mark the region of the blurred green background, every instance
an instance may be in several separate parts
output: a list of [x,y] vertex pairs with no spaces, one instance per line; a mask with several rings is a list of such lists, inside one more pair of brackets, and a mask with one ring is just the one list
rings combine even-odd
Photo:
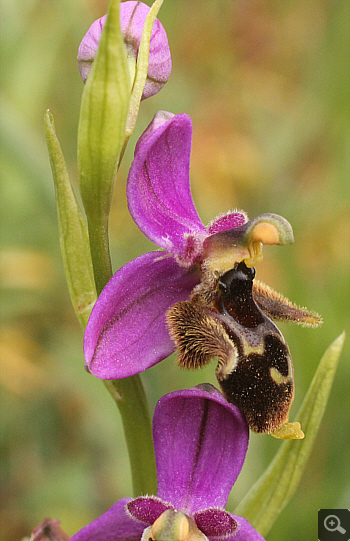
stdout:
[[[295,367],[296,393],[291,419],[299,407],[325,348],[348,326],[349,280],[349,130],[349,37],[350,3],[339,0],[165,0],[159,18],[166,27],[173,56],[173,73],[162,93],[142,103],[137,129],[129,145],[117,183],[111,219],[111,242],[114,270],[144,252],[156,248],[137,229],[126,209],[125,182],[135,143],[158,109],[190,113],[194,124],[191,176],[194,200],[204,224],[228,209],[244,208],[251,218],[266,211],[284,215],[293,225],[295,236],[294,246],[265,248],[265,259],[257,270],[257,277],[299,304],[322,313],[325,324],[317,330],[281,325],[291,349]],[[0,528],[2,541],[18,541],[47,516],[60,519],[62,528],[71,535],[111,506],[117,499],[131,494],[129,466],[119,413],[101,382],[86,373],[83,367],[82,334],[71,307],[60,257],[52,180],[44,138],[43,114],[48,107],[52,110],[72,181],[76,185],[76,133],[83,85],[76,66],[78,44],[92,22],[106,12],[107,0],[0,0],[2,24],[1,57],[2,72],[1,107],[1,337],[0,356],[1,422],[1,457]],[[292,501],[278,519],[267,540],[316,539],[318,509],[349,507],[349,367],[347,346],[341,359],[330,400],[308,468]],[[207,381],[215,384],[214,365],[194,374],[179,371],[172,357],[141,375],[152,408],[165,392]],[[266,468],[282,442],[265,435],[253,435],[244,468],[228,502],[232,509]]]

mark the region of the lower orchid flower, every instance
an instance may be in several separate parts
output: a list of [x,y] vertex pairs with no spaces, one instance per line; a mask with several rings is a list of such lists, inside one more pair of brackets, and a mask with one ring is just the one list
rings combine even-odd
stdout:
[[156,461],[158,487],[157,496],[141,496],[134,499],[124,498],[115,503],[112,508],[73,536],[71,541],[199,541],[224,539],[228,541],[263,541],[262,536],[242,517],[229,513],[224,509],[230,492],[243,466],[248,445],[249,435],[248,427],[238,408],[226,402],[222,394],[208,383],[188,390],[177,391],[162,397],[156,407],[153,420],[153,433]]
[[177,346],[179,364],[185,368],[196,368],[204,365],[214,358],[218,361],[217,378],[227,399],[241,408],[251,428],[258,432],[273,432],[286,423],[294,394],[293,367],[288,347],[282,335],[270,318],[287,320],[310,325],[319,324],[318,316],[296,306],[263,284],[254,280],[254,267],[262,258],[262,245],[285,245],[293,242],[293,231],[287,220],[275,214],[264,214],[250,221],[243,211],[234,211],[215,219],[206,228],[201,222],[191,197],[189,173],[192,131],[192,122],[188,115],[159,112],[138,141],[128,178],[127,193],[130,213],[139,227],[148,238],[165,250],[146,253],[127,264],[114,275],[100,295],[93,310],[85,333],[84,348],[87,369],[96,376],[105,379],[119,379],[134,375],[152,366],[170,355]]

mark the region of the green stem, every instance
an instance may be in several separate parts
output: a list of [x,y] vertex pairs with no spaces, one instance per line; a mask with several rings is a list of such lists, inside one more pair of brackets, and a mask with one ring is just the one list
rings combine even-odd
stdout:
[[[134,494],[136,496],[143,494],[156,494],[156,474],[152,432],[152,424],[146,396],[140,376],[136,375],[131,377],[119,380],[107,380],[103,382],[118,406],[122,419],[124,432],[128,450],[131,470]],[[97,223],[94,219],[94,227],[89,227],[90,247],[97,293],[99,295],[104,287],[112,276],[112,270],[109,247],[108,234],[108,223]]]
[[88,228],[93,269],[97,294],[98,296],[113,275],[110,255],[108,237],[108,219],[101,219],[97,220],[96,217],[88,221]]
[[152,437],[150,432],[151,420],[148,409],[147,401],[143,386],[139,375],[120,380],[104,381],[106,387],[117,404],[123,420],[124,430],[126,440],[129,454],[133,483],[134,496],[149,494],[156,494],[157,487],[156,478],[155,460]]
[[[125,137],[126,122],[130,101],[130,79],[127,62],[127,57],[120,25],[119,0],[111,0],[105,25],[100,40],[97,54],[83,92],[78,133],[78,164],[80,191],[86,214],[92,265],[97,294],[98,296],[112,276],[112,269],[108,238],[108,218],[113,192],[118,161]],[[155,493],[156,476],[152,434],[152,425],[142,384],[139,375],[127,379],[104,383],[117,403],[121,414],[130,457],[134,488],[137,493]]]

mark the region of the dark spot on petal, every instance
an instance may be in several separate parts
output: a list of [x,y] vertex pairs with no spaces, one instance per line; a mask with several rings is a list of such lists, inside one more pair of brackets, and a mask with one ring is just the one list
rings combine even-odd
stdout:
[[154,496],[147,496],[143,497],[139,497],[132,500],[126,504],[126,509],[128,514],[134,519],[148,525],[152,525],[155,521],[162,513],[168,509],[173,509],[172,505],[166,502],[163,502],[161,499]]
[[224,538],[232,535],[238,530],[238,525],[235,519],[226,511],[222,509],[213,508],[209,508],[204,510],[196,512],[194,515],[194,519],[198,528],[209,538]]

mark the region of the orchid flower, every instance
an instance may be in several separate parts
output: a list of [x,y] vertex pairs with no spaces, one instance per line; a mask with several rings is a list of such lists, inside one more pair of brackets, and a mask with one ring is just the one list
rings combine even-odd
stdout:
[[[198,368],[216,357],[219,361],[217,376],[227,398],[238,405],[237,399],[225,385],[225,377],[245,355],[245,349],[250,352],[283,351],[281,362],[270,365],[265,376],[278,390],[281,400],[286,398],[281,416],[273,412],[275,423],[265,419],[258,425],[248,416],[250,426],[257,431],[271,432],[286,421],[294,392],[292,366],[288,348],[282,335],[268,316],[278,319],[287,319],[313,325],[316,316],[300,309],[258,281],[253,292],[254,265],[261,260],[263,244],[288,244],[293,242],[292,228],[284,218],[274,214],[264,214],[250,221],[243,211],[234,211],[217,218],[206,227],[201,222],[191,197],[189,175],[192,129],[191,119],[188,115],[159,112],[138,141],[128,178],[127,191],[129,211],[142,232],[164,250],[147,253],[126,264],[111,279],[96,302],[86,329],[84,347],[87,369],[96,376],[105,379],[120,379],[139,373],[167,357],[177,347],[180,353],[179,362],[184,368]],[[235,291],[241,290],[245,279],[244,299],[234,294],[233,277],[227,278],[227,273],[235,267],[240,277]],[[262,391],[275,399],[270,387],[266,385]],[[240,306],[233,307],[237,297],[241,299]],[[269,342],[264,339],[266,334],[273,336]],[[251,315],[241,313],[249,309]],[[261,412],[254,412],[255,419]]]
[[[153,26],[150,43],[148,69],[146,83],[143,91],[142,100],[152,96],[161,90],[169,78],[172,66],[171,57],[167,36],[164,28],[158,19],[156,19]],[[130,74],[133,81],[134,64],[138,55],[144,24],[149,11],[150,7],[143,3],[138,1],[129,1],[120,3],[120,23],[129,62]],[[79,47],[78,54],[78,67],[82,78],[85,83],[91,69],[93,61],[96,55],[101,35],[107,16],[107,14],[93,23],[84,37]]]
[[262,536],[243,518],[228,512],[224,509],[230,492],[243,466],[248,445],[249,435],[248,427],[238,408],[226,402],[222,394],[208,383],[188,390],[177,391],[162,397],[156,407],[153,419],[153,431],[158,483],[157,496],[141,496],[134,499],[124,498],[115,503],[111,509],[88,525],[72,537],[71,541],[161,541],[165,539],[169,541],[213,540],[224,539],[228,541],[263,541]]

